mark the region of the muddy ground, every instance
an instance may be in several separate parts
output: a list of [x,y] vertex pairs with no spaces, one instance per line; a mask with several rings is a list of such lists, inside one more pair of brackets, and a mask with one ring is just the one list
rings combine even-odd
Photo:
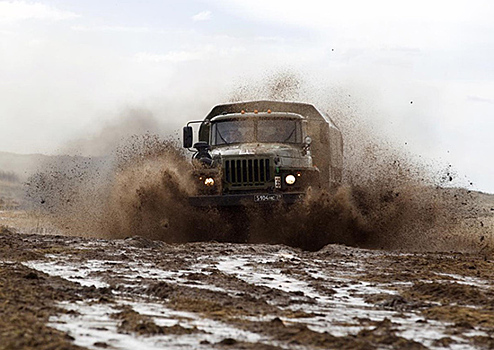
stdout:
[[2,211],[3,226],[0,237],[0,349],[212,349],[489,349],[494,348],[494,258],[483,253],[393,251],[364,249],[339,245],[328,245],[318,251],[310,252],[282,245],[217,243],[213,242],[170,244],[137,236],[124,239],[102,239],[50,234],[29,234],[13,225],[26,216],[19,212]]

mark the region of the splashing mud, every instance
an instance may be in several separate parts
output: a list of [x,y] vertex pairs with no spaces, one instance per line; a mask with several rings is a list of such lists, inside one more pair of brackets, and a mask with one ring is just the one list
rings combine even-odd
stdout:
[[82,233],[104,237],[125,237],[137,235],[172,242],[211,240],[227,241],[281,243],[309,250],[317,250],[329,243],[341,243],[358,246],[415,251],[445,250],[487,252],[492,250],[492,229],[480,222],[481,209],[477,208],[475,194],[466,190],[441,187],[430,167],[415,163],[411,159],[372,133],[366,125],[357,122],[353,111],[349,112],[333,101],[329,104],[312,100],[304,94],[303,81],[291,73],[281,73],[268,79],[269,84],[257,84],[262,90],[244,86],[233,92],[230,100],[242,100],[267,98],[281,100],[299,99],[312,102],[335,119],[342,130],[345,142],[345,161],[344,184],[333,193],[318,193],[310,191],[305,201],[291,206],[250,207],[230,210],[191,208],[186,197],[194,192],[189,179],[191,166],[187,156],[175,140],[163,141],[159,136],[147,134],[134,136],[107,157],[93,158],[74,157],[67,161],[50,165],[47,170],[30,177],[28,195],[34,209],[43,211],[52,217],[65,232]]
[[221,237],[222,230],[215,229],[215,236],[211,231],[214,222],[218,220],[217,212],[213,210],[197,213],[188,205],[187,198],[194,191],[189,180],[191,166],[184,153],[173,140],[163,140],[156,135],[145,134],[132,137],[124,144],[115,150],[111,157],[95,159],[74,158],[69,162],[51,164],[47,171],[38,173],[29,179],[27,193],[34,210],[41,210],[51,217],[65,232],[119,238],[137,235],[173,242],[182,242],[213,239],[217,236]]

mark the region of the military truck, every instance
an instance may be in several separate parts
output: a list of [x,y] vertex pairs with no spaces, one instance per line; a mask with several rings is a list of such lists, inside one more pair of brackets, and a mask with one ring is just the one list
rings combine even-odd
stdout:
[[[194,152],[193,158],[194,168],[192,178],[197,188],[197,195],[189,198],[192,206],[234,206],[265,203],[282,202],[289,204],[302,200],[309,188],[329,190],[340,184],[342,176],[343,154],[343,144],[341,132],[330,117],[322,113],[313,104],[262,100],[216,105],[202,121],[191,121],[183,129],[183,146]],[[199,124],[198,133],[198,142],[193,143],[194,124]]]

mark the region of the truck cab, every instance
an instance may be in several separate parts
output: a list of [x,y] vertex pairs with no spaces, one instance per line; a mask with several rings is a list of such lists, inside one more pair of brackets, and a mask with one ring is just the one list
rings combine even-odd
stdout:
[[[192,176],[197,188],[197,195],[190,198],[191,204],[197,206],[221,206],[244,205],[253,203],[282,201],[289,204],[302,200],[309,187],[325,187],[328,182],[324,177],[329,174],[315,165],[312,152],[312,138],[310,134],[310,117],[292,109],[290,103],[270,101],[258,101],[225,105],[215,112],[218,106],[200,123],[199,140],[194,146],[196,151],[193,157],[195,166]],[[184,147],[190,148],[192,144],[192,129],[189,124],[184,130]]]

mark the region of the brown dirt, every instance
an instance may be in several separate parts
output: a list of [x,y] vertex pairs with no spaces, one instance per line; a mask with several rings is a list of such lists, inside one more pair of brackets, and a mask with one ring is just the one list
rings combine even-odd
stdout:
[[190,334],[200,332],[195,328],[185,328],[179,325],[170,326],[168,327],[156,325],[151,319],[140,314],[129,307],[124,307],[124,310],[116,314],[112,315],[112,317],[119,320],[118,331],[122,333],[132,333],[140,335],[158,335],[173,334],[177,335]]
[[[410,313],[419,316],[424,324],[434,321],[445,322],[443,335],[428,346],[433,348],[461,342],[477,348],[490,348],[494,326],[492,260],[481,255],[461,253],[424,253],[416,254],[367,250],[331,245],[316,252],[290,250],[291,257],[257,262],[258,257],[275,255],[288,249],[281,246],[207,243],[169,244],[140,237],[123,240],[114,240],[46,235],[24,235],[2,228],[0,235],[0,267],[1,349],[76,349],[72,333],[68,334],[46,326],[50,317],[67,313],[77,318],[77,313],[58,306],[60,302],[86,301],[95,304],[113,305],[118,311],[111,317],[117,321],[118,332],[137,337],[153,337],[194,335],[202,345],[216,348],[261,349],[301,346],[308,348],[375,349],[425,349],[425,344],[401,336],[400,319],[408,319]],[[252,260],[246,266],[254,271],[279,271],[285,276],[304,282],[322,297],[336,300],[341,290],[347,288],[351,297],[362,297],[373,310],[392,310],[395,316],[374,320],[357,316],[351,321],[334,321],[338,327],[362,327],[350,335],[334,335],[330,327],[324,332],[313,330],[307,320],[328,316],[317,309],[321,301],[302,290],[286,291],[262,283],[252,284],[234,275],[218,270],[215,263],[228,256],[249,256]],[[275,343],[253,343],[226,337],[211,343],[205,340],[206,331],[181,323],[171,326],[160,326],[150,316],[118,303],[115,294],[137,302],[144,297],[173,310],[190,313],[266,337]],[[25,267],[22,263],[33,261],[56,261],[58,256],[64,264],[75,264],[82,269],[91,261],[100,261],[107,267],[93,271],[87,276],[108,282],[109,288],[87,287]],[[131,263],[150,263],[153,268],[178,273],[183,282],[166,280],[144,274],[130,280],[124,276],[132,271]],[[329,281],[313,275],[317,271],[346,276],[348,281]],[[360,287],[362,282],[389,290],[363,293]],[[224,291],[204,289],[203,285],[220,287]],[[111,346],[108,342],[95,342],[94,347]],[[485,335],[468,335],[471,330],[485,332]],[[276,276],[264,276],[264,281],[271,283]],[[203,268],[189,269],[199,260]],[[463,279],[470,280],[472,284],[466,284]]]
[[[17,262],[0,263],[0,312],[1,316],[0,321],[0,349],[10,350],[21,349],[79,349],[81,348],[72,344],[73,337],[46,326],[49,317],[66,311],[55,306],[55,302],[66,300],[79,300],[89,296],[97,298],[101,296],[102,290],[92,290],[56,277],[52,277],[25,267]],[[25,260],[27,255],[21,255],[19,260]],[[0,237],[5,238],[5,229]],[[22,249],[11,251],[22,253]],[[37,255],[26,254],[31,257]]]

